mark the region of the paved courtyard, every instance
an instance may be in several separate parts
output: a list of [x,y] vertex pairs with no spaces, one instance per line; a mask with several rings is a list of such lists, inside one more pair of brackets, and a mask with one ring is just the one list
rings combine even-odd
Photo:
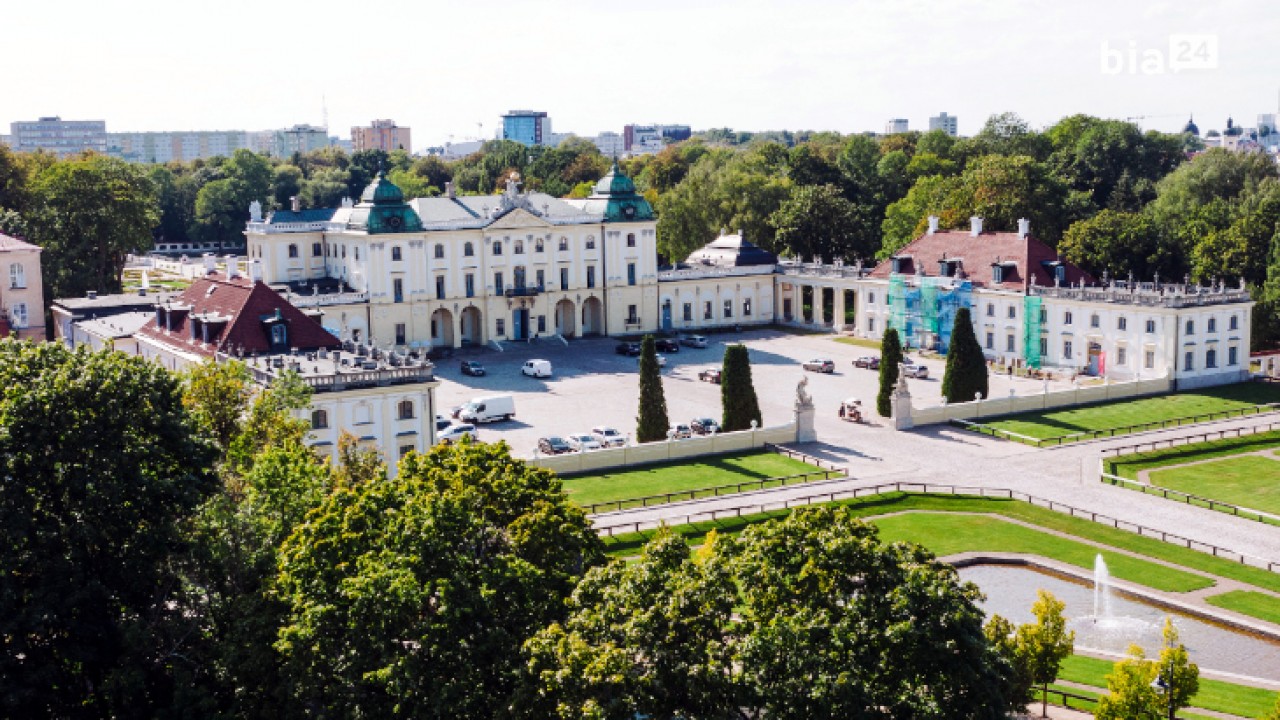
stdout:
[[[508,344],[505,353],[490,349],[468,351],[438,362],[436,376],[442,382],[437,394],[440,413],[485,394],[512,394],[518,413],[515,421],[482,425],[478,437],[487,442],[506,440],[517,456],[529,456],[540,437],[586,431],[597,425],[610,425],[625,434],[634,434],[638,404],[638,359],[615,354],[616,341],[606,338],[572,340],[567,347],[558,340]],[[668,356],[663,375],[669,417],[674,424],[705,416],[720,420],[720,386],[697,380],[700,371],[721,366],[725,343],[744,342],[750,349],[754,381],[766,426],[785,423],[791,419],[797,383],[807,375],[817,410],[817,427],[821,439],[870,453],[883,419],[874,416],[874,401],[878,386],[878,372],[852,366],[854,358],[879,354],[878,350],[836,342],[831,335],[800,335],[770,329],[708,336],[709,348],[684,348]],[[929,367],[929,378],[908,380],[918,405],[939,403],[943,361],[911,357]],[[991,386],[993,396],[1007,395],[1011,387],[1019,394],[1038,393],[1044,389],[1044,382],[993,375]],[[839,420],[837,413],[840,402],[852,396],[863,400],[870,423],[856,426]],[[553,364],[554,377],[542,380],[521,376],[519,367],[529,358],[545,358]],[[828,375],[803,371],[800,363],[817,357],[834,360],[836,372]],[[484,363],[489,375],[479,378],[463,376],[458,369],[460,359],[478,359]],[[1066,383],[1053,383],[1051,387],[1065,387]]]

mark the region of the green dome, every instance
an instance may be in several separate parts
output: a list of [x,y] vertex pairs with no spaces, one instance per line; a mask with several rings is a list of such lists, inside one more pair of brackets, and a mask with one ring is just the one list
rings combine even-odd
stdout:
[[632,180],[626,175],[620,172],[616,160],[615,160],[609,172],[599,180],[593,192],[598,195],[631,194],[635,193],[635,186]]
[[404,196],[402,190],[386,178],[384,173],[380,171],[374,181],[367,186],[361,196],[361,201],[379,205],[404,203]]

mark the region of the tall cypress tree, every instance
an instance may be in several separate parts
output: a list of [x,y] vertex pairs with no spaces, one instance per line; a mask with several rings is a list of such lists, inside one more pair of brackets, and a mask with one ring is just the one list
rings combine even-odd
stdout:
[[653,335],[646,335],[643,339],[639,363],[640,383],[639,402],[639,412],[637,420],[637,441],[642,443],[666,439],[669,428],[669,421]]
[[882,338],[879,377],[880,386],[876,401],[876,406],[878,414],[883,417],[891,417],[891,394],[898,380],[903,355],[899,337],[897,330],[889,327]]
[[763,425],[762,417],[752,379],[748,350],[745,345],[731,344],[726,346],[723,363],[721,389],[723,411],[722,430],[726,432],[730,431],[750,429],[752,420],[756,421],[758,427]]
[[984,356],[973,329],[969,309],[963,306],[956,313],[942,386],[942,394],[950,402],[962,402],[973,401],[977,392],[985,399],[989,397],[988,370]]

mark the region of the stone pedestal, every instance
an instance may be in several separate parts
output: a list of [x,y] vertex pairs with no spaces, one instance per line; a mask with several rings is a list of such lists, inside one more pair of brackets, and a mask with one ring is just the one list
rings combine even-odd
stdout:
[[816,442],[817,438],[816,431],[814,426],[815,418],[815,409],[812,403],[804,404],[797,403],[794,409],[796,429],[796,443]]
[[891,411],[895,430],[907,430],[914,427],[911,398],[904,374],[900,374],[896,385],[891,395]]

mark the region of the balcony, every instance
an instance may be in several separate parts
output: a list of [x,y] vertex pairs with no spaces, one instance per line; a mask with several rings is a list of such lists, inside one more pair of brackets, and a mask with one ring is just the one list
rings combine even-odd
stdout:
[[545,287],[541,285],[536,286],[508,287],[503,292],[504,296],[509,298],[518,297],[530,297],[539,295],[545,291]]

